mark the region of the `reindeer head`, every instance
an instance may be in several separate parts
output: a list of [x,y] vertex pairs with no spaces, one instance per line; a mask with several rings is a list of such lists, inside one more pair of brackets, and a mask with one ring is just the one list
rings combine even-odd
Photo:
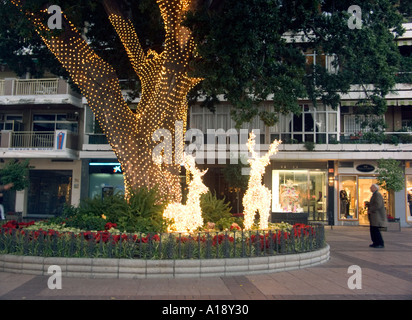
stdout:
[[266,167],[270,162],[270,156],[277,153],[278,149],[278,145],[282,142],[276,140],[272,142],[267,153],[261,157],[259,155],[254,149],[255,145],[255,135],[253,131],[252,131],[248,140],[247,145],[248,149],[252,156],[252,158],[248,160],[251,166],[251,175],[257,174],[258,175],[263,175]]
[[192,174],[193,178],[189,185],[189,190],[195,190],[196,193],[200,195],[200,194],[207,193],[209,189],[208,188],[204,183],[203,184],[202,177],[207,173],[208,169],[202,171],[197,168],[196,167],[195,160],[193,156],[191,155],[185,155],[184,160],[184,165],[186,169],[187,170]]

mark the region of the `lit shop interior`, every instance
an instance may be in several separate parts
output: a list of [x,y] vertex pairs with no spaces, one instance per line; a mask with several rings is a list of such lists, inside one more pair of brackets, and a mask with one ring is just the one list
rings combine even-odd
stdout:
[[326,204],[327,198],[326,190],[327,186],[327,174],[325,170],[272,170],[272,211],[276,213],[309,213],[308,219],[313,220],[327,220]]
[[[377,181],[375,177],[355,175],[340,175],[339,180],[339,191],[338,220],[358,220],[360,225],[369,225],[369,222],[367,212],[367,207],[372,194],[370,190],[370,185],[377,183]],[[380,188],[379,192],[382,194],[388,213],[388,194],[386,190]]]

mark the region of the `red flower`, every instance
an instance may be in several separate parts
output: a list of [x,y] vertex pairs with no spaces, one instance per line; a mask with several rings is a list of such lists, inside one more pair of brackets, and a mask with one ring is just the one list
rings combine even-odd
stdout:
[[115,228],[118,226],[116,225],[118,224],[109,222],[107,223],[106,223],[104,228],[106,229],[104,230],[110,230],[111,228]]

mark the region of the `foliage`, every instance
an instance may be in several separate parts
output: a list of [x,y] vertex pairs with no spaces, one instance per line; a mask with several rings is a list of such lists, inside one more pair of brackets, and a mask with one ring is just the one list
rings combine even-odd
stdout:
[[[145,259],[198,259],[252,257],[312,251],[324,247],[325,243],[323,225],[312,226],[299,224],[292,225],[280,224],[270,230],[263,231],[261,230],[245,232],[236,230],[228,232],[203,232],[189,235],[175,234],[114,233],[107,229],[95,232],[88,231],[84,232],[36,228],[36,222],[20,223],[13,220],[2,225],[0,229],[0,254],[10,254],[52,257],[110,258]],[[44,226],[42,223],[37,226]]]
[[29,186],[29,159],[20,162],[16,160],[12,160],[7,162],[5,166],[0,170],[1,183],[4,184],[13,183],[14,185],[11,190],[23,190]]
[[[352,0],[339,1],[331,0],[280,1],[262,0],[211,0],[197,2],[197,6],[189,13],[185,23],[193,32],[198,49],[190,64],[193,75],[203,77],[204,81],[193,90],[193,96],[205,95],[204,105],[213,110],[219,93],[236,107],[232,116],[238,125],[257,115],[267,124],[273,125],[277,120],[277,113],[300,112],[297,102],[298,98],[307,96],[316,104],[317,99],[336,108],[340,98],[338,92],[347,92],[352,84],[357,84],[366,94],[367,100],[371,102],[370,108],[361,112],[372,114],[383,114],[387,108],[383,98],[396,82],[411,82],[412,59],[408,53],[404,58],[400,55],[394,39],[403,32],[401,25],[403,20],[411,15],[410,1],[372,0],[359,2],[362,12],[362,29],[352,29],[348,27],[348,7],[354,4]],[[0,59],[6,63],[19,75],[29,72],[38,78],[46,70],[68,78],[67,74],[44,45],[29,23],[8,0],[0,3]],[[60,5],[65,13],[78,29],[84,31],[90,45],[96,53],[115,67],[121,79],[131,79],[129,89],[140,90],[140,86],[121,44],[109,23],[101,2],[93,1],[57,0],[52,3]],[[160,52],[165,38],[159,10],[154,0],[116,1],[122,9],[127,12],[146,51],[150,49]],[[335,57],[332,64],[336,71],[331,73],[319,64],[312,68],[306,66],[303,52],[309,49]],[[273,94],[273,111],[260,111],[255,107],[267,98],[269,94]],[[33,12],[48,5],[48,1],[32,0],[24,2]],[[293,40],[288,42],[283,36],[287,31]],[[367,90],[367,84],[373,84],[374,90]],[[28,46],[31,51],[27,54]]]
[[50,220],[54,223],[64,223],[66,227],[73,228],[78,228],[84,230],[103,230],[107,222],[115,223],[118,229],[127,232],[161,232],[165,230],[166,226],[162,216],[165,205],[165,203],[161,202],[156,189],[149,190],[145,188],[130,190],[130,199],[126,200],[123,194],[119,193],[110,196],[89,198],[83,199],[78,207],[70,206],[65,207],[62,217],[58,217]]
[[397,192],[403,190],[405,186],[404,177],[404,173],[399,161],[392,159],[378,159],[378,166],[377,170],[378,176],[377,175],[378,184],[383,188],[388,191],[393,191]]
[[244,192],[247,188],[249,177],[248,175],[243,175],[242,173],[242,169],[244,168],[248,168],[248,166],[244,165],[240,162],[236,163],[238,164],[227,164],[222,170],[225,179],[229,186],[234,188],[238,188],[242,191]]
[[315,143],[311,141],[305,141],[304,146],[307,151],[313,151],[315,148]]
[[239,219],[232,216],[231,212],[231,208],[229,204],[225,202],[225,198],[221,199],[217,199],[216,193],[213,193],[209,192],[201,196],[201,204],[202,214],[205,224],[209,222],[215,224],[215,229],[222,230],[229,229],[233,223],[240,223]]
[[138,230],[141,232],[160,232],[166,230],[166,225],[163,219],[163,212],[167,204],[166,202],[162,201],[156,188],[151,189],[143,188],[131,190],[129,199],[127,205],[127,210],[121,214],[117,215],[110,220],[116,222],[121,230],[124,230],[129,232]]

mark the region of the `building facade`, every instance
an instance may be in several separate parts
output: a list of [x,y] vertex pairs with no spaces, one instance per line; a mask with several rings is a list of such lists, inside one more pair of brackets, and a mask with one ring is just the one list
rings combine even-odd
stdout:
[[[397,159],[404,170],[405,186],[403,190],[392,194],[383,191],[388,214],[399,220],[403,227],[412,226],[412,84],[397,84],[395,91],[387,96],[388,109],[383,119],[387,127],[384,139],[375,143],[366,142],[362,136],[367,130],[362,129],[354,111],[356,101],[361,97],[355,86],[349,94],[342,95],[340,105],[336,110],[318,103],[316,107],[309,101],[303,100],[299,102],[302,109],[301,115],[279,115],[279,123],[269,128],[257,119],[237,130],[230,116],[231,105],[222,100],[214,114],[196,104],[189,109],[188,126],[198,136],[188,138],[187,144],[196,155],[200,167],[209,168],[208,174],[204,178],[205,184],[219,196],[225,196],[231,203],[234,214],[242,211],[241,192],[224,177],[224,168],[231,163],[246,162],[245,144],[250,130],[259,132],[258,141],[261,152],[265,152],[273,139],[283,140],[278,154],[272,157],[264,177],[264,182],[272,191],[272,215],[280,217],[287,214],[307,215],[310,221],[319,221],[336,225],[368,225],[366,205],[371,195],[369,188],[376,180],[377,160],[382,159]],[[85,100],[63,80],[52,76],[42,79],[19,79],[2,64],[0,75],[0,126],[1,134],[0,157],[1,165],[13,159],[30,159],[30,185],[26,190],[9,192],[5,195],[4,204],[7,214],[19,213],[28,218],[42,218],[61,214],[64,204],[78,205],[82,198],[103,196],[107,193],[124,191],[123,176],[116,158]],[[307,55],[308,63],[329,63],[330,58],[311,52]],[[412,49],[412,32],[409,28],[398,44]],[[270,111],[272,102],[268,101],[261,107]],[[205,149],[208,156],[204,158]]]

